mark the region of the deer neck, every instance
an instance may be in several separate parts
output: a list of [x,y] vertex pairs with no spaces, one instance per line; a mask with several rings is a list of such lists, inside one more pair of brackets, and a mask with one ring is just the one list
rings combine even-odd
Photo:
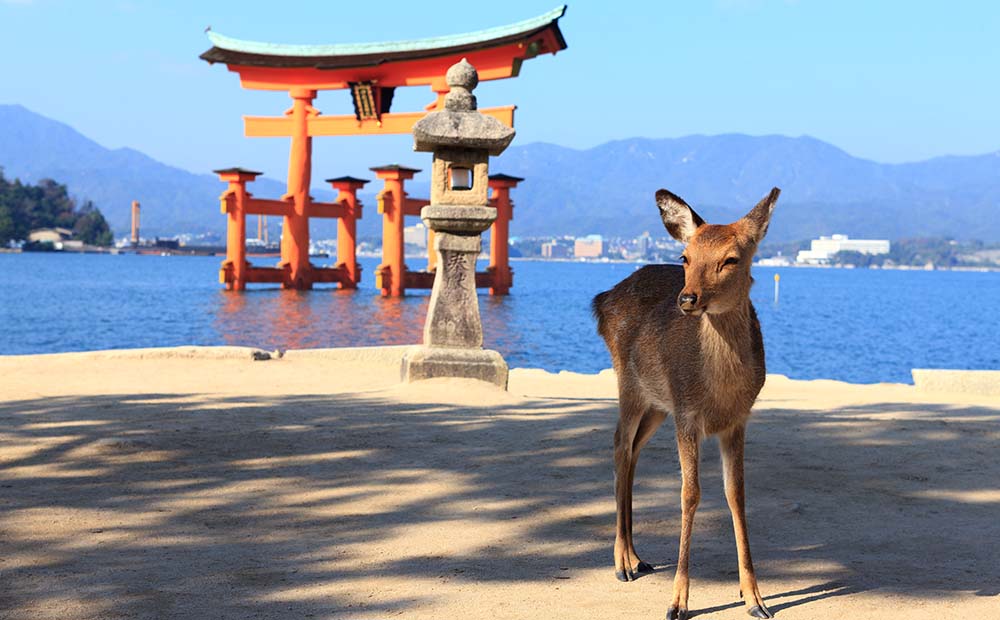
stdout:
[[705,420],[705,432],[712,433],[733,424],[736,417],[748,415],[758,392],[763,384],[763,352],[759,345],[759,338],[754,337],[756,326],[748,299],[744,304],[727,313],[716,315],[702,315],[699,335],[706,410],[714,414]]
[[743,375],[745,366],[753,363],[753,323],[750,302],[747,300],[730,311],[720,314],[705,314],[701,316],[699,339],[700,337],[704,371],[709,375],[727,377],[730,381]]

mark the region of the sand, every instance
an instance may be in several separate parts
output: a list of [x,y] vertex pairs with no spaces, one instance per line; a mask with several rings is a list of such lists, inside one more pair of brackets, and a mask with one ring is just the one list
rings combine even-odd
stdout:
[[[615,581],[611,554],[614,535],[611,444],[617,414],[614,378],[515,369],[507,392],[470,381],[439,380],[400,387],[397,368],[379,355],[345,360],[315,354],[252,362],[244,350],[219,349],[0,357],[0,619],[216,618],[662,618],[669,602],[679,527],[678,468],[670,421],[642,454],[636,484],[636,541],[640,554],[658,570],[630,584]],[[771,375],[755,410],[746,451],[751,542],[762,592],[776,618],[1000,618],[1000,397],[925,392],[903,385],[858,386],[828,381],[799,382]],[[746,618],[738,596],[736,554],[713,441],[702,452],[703,498],[693,537],[691,607],[699,618]]]

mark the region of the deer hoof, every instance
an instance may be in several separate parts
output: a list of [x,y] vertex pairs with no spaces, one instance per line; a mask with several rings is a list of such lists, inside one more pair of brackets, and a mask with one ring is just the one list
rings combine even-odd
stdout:
[[767,619],[773,618],[773,615],[767,608],[762,605],[755,605],[749,609],[747,613],[751,616],[756,618]]
[[688,609],[681,609],[677,607],[670,607],[667,612],[666,616],[666,620],[688,620]]
[[641,560],[634,570],[629,569],[627,568],[622,570],[616,571],[615,575],[618,580],[624,582],[636,581],[641,575],[650,574],[654,572],[653,566]]

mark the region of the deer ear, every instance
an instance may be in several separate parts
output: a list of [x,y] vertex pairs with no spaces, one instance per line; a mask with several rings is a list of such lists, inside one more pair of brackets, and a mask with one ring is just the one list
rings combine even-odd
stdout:
[[698,227],[704,225],[704,221],[684,200],[665,189],[660,189],[655,194],[657,205],[660,211],[662,220],[669,234],[675,239],[683,243],[688,243]]
[[743,218],[748,224],[752,235],[757,243],[763,239],[767,232],[771,215],[777,200],[780,193],[780,189],[776,187],[771,190],[769,194],[764,198]]

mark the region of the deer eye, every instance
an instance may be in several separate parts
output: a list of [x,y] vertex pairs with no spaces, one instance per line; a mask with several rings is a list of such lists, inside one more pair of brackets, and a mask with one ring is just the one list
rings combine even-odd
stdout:
[[730,257],[726,259],[725,260],[723,264],[725,266],[738,264],[739,260],[737,257]]
[[683,265],[688,263],[688,258],[684,255],[680,255],[679,258],[679,259]]

